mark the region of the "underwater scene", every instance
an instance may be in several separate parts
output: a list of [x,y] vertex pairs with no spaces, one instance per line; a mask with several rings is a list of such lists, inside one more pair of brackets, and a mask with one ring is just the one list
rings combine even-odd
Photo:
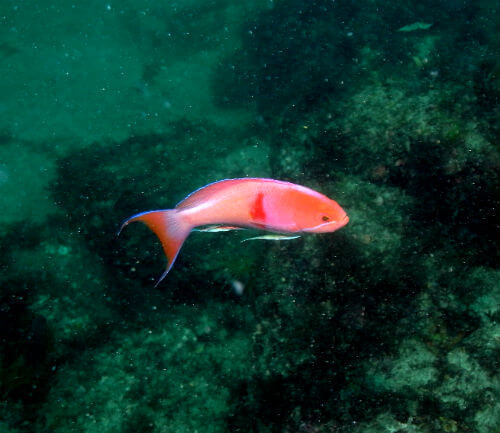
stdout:
[[500,3],[496,0],[135,0],[70,2],[65,0],[1,0],[0,15],[0,433],[500,433],[500,202]]

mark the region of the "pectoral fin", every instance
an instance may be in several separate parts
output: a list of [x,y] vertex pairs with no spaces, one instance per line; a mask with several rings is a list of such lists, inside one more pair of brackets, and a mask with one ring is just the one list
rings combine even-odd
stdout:
[[244,228],[235,226],[221,225],[210,225],[212,226],[208,226],[194,229],[194,231],[207,233],[222,232],[230,231],[235,230],[244,230]]
[[247,241],[254,240],[269,240],[274,241],[289,240],[296,239],[300,237],[299,235],[292,235],[294,236],[286,235],[276,235],[278,234],[272,235],[273,234],[269,235],[264,235],[248,238],[241,241],[242,243]]

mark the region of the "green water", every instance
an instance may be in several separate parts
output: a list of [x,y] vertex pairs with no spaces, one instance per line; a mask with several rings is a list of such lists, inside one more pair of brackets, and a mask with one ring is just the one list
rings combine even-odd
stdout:
[[[499,269],[500,133],[500,9],[496,1],[215,0],[84,2],[2,0],[0,8],[0,433],[220,433],[369,433],[500,432],[500,273]],[[351,218],[349,224],[337,232],[284,241],[240,241],[263,233],[193,233],[188,238],[171,272],[158,288],[153,288],[166,263],[157,239],[141,224],[131,226],[117,239],[116,232],[124,218],[146,210],[172,207],[194,189],[219,179],[249,176],[282,179],[313,188],[338,201]]]

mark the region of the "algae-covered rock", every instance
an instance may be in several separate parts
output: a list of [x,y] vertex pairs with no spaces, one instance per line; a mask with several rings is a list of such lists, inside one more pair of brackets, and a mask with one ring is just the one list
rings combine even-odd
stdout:
[[490,392],[494,395],[498,395],[500,391],[500,383],[498,379],[491,375],[481,367],[479,363],[472,358],[467,352],[461,349],[456,349],[447,355],[446,360],[448,364],[445,377],[442,384],[436,391],[441,402],[451,405],[456,405],[461,411],[477,404],[478,399],[482,399],[488,396],[484,394]]
[[498,394],[494,395],[482,408],[478,410],[474,418],[476,428],[479,433],[493,433],[497,432],[499,427],[500,411],[500,403],[498,402],[496,397]]
[[422,394],[422,390],[435,384],[438,380],[437,357],[423,343],[416,340],[408,340],[403,342],[399,345],[397,357],[393,359],[382,359],[373,370],[368,370],[368,380],[372,381],[375,392],[386,391],[412,394],[417,396]]
[[[250,345],[251,339],[247,329],[247,320],[252,318],[241,308],[235,311],[234,306],[212,305],[196,317],[189,318],[189,308],[178,308],[171,310],[163,322],[148,329],[129,330],[127,336],[116,334],[107,344],[83,354],[72,362],[60,368],[44,408],[42,430],[57,432],[77,431],[92,432],[140,431],[155,432],[182,432],[195,431],[218,432],[226,430],[227,415],[237,409],[237,402],[232,395],[238,391],[238,385],[253,375],[247,361],[251,354]],[[229,333],[219,320],[224,314],[239,328]]]
[[389,413],[385,413],[380,415],[374,420],[370,422],[362,423],[358,425],[354,425],[351,431],[355,433],[423,433],[430,432],[430,429],[421,422],[410,417],[405,421],[399,420]]
[[0,430],[3,433],[18,433],[23,430],[21,430],[13,426],[21,424],[23,415],[21,405],[17,404],[2,402],[0,405]]

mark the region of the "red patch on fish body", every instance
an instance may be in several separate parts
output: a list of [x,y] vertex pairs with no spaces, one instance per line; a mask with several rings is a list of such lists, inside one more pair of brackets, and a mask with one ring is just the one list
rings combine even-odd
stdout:
[[264,192],[260,191],[251,205],[250,210],[250,216],[252,220],[257,223],[261,224],[265,223],[266,218],[266,214],[263,201],[264,199]]

